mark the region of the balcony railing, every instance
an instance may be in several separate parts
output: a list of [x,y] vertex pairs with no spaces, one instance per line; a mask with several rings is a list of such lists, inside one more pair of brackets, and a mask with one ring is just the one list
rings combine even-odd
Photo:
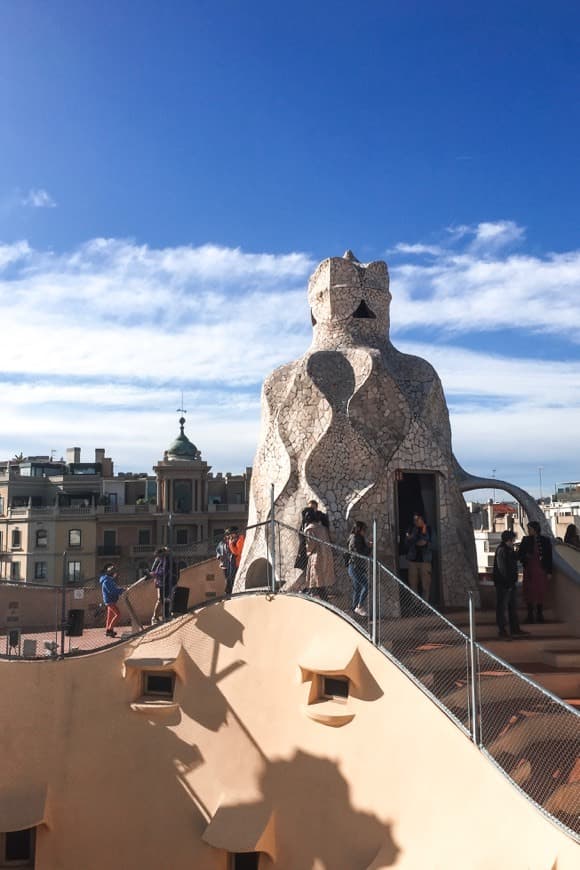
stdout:
[[112,545],[107,544],[103,545],[99,545],[97,548],[97,554],[100,556],[117,556],[121,555],[122,549],[120,545]]
[[124,504],[120,505],[102,505],[98,506],[97,511],[100,514],[118,514],[153,513],[157,511],[157,506],[154,504],[149,504],[129,505]]
[[225,513],[235,512],[242,513],[247,511],[247,505],[243,504],[234,504],[230,503],[226,504],[218,503],[210,503],[208,506],[208,512]]

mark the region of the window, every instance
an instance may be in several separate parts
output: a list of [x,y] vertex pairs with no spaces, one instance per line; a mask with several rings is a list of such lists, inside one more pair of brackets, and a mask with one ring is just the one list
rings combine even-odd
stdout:
[[245,852],[243,853],[236,853],[231,855],[231,862],[230,864],[231,870],[259,870],[259,866],[260,852]]
[[10,562],[10,580],[20,580],[20,562]]
[[81,542],[82,538],[80,529],[70,529],[68,535],[68,547],[81,547]]
[[0,515],[4,514],[4,497],[0,496]]
[[34,867],[35,851],[35,828],[0,834],[0,867],[4,868],[19,867]]
[[188,541],[188,532],[187,528],[177,528],[175,534],[175,545],[187,545]]
[[46,548],[48,545],[48,534],[47,530],[43,529],[39,529],[36,533],[36,548]]
[[151,533],[149,529],[138,529],[138,546],[149,546],[151,542]]
[[192,510],[192,486],[191,481],[179,480],[175,480],[173,487],[173,510],[177,513],[190,513]]
[[17,529],[12,530],[11,545],[11,549],[21,549],[21,532]]
[[175,678],[174,672],[145,672],[143,675],[143,695],[149,697],[153,697],[169,699],[173,698]]
[[81,561],[69,561],[67,564],[67,583],[73,583],[81,581]]
[[43,580],[47,578],[47,562],[43,561],[35,562],[35,566],[34,575],[35,579],[39,580]]
[[3,547],[3,535],[1,531],[0,532],[0,552],[2,551]]
[[349,680],[345,678],[333,678],[325,676],[323,678],[323,693],[325,697],[336,698],[334,697],[344,698],[348,698],[349,692]]

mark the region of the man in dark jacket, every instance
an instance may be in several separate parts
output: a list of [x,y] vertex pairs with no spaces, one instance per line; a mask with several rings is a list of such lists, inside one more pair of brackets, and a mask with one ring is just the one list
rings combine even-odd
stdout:
[[[518,561],[514,549],[516,535],[513,531],[507,530],[501,534],[501,542],[497,548],[495,554],[493,568],[493,579],[496,589],[496,619],[500,638],[509,638],[523,634],[518,623],[516,597],[516,593],[518,577]],[[506,629],[506,608],[509,622],[510,634]]]

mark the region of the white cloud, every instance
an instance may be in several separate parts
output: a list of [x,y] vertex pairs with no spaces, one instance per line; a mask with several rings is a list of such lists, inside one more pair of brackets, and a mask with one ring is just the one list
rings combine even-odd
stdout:
[[463,225],[451,226],[447,228],[448,235],[453,243],[468,237],[470,249],[480,252],[487,250],[493,251],[522,240],[525,238],[525,229],[513,221],[505,220],[481,222],[475,225]]
[[445,253],[444,249],[442,247],[433,245],[427,245],[420,243],[408,244],[410,243],[398,243],[390,252],[414,255],[420,256],[423,255],[439,256]]
[[43,188],[37,189],[30,189],[26,195],[21,198],[21,205],[34,208],[52,208],[56,207],[56,203],[49,193]]
[[[0,454],[62,452],[74,442],[90,455],[95,446],[105,447],[120,469],[149,469],[175,435],[180,390],[184,389],[190,436],[216,470],[240,470],[253,459],[259,424],[259,384],[273,367],[304,354],[311,336],[305,283],[315,263],[307,253],[250,253],[217,245],[153,248],[126,240],[96,239],[62,254],[34,250],[25,242],[0,246],[0,303],[3,313]],[[556,463],[570,449],[564,433],[577,431],[579,421],[580,363],[576,352],[566,361],[539,362],[533,358],[534,332],[549,331],[557,351],[562,341],[577,342],[580,317],[580,250],[538,257],[502,253],[497,240],[521,238],[523,231],[510,221],[482,222],[445,246],[399,243],[396,251],[411,258],[392,267],[392,336],[399,349],[428,358],[441,375],[451,412],[456,454],[469,470],[482,463],[543,464]],[[514,359],[506,346],[500,353],[471,351],[455,346],[453,335],[511,327],[529,339],[527,357]],[[405,331],[413,328],[414,342],[405,341]],[[430,258],[421,264],[414,257],[424,253]]]

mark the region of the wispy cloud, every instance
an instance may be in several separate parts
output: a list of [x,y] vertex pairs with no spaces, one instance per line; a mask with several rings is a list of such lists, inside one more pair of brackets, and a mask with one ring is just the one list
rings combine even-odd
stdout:
[[20,200],[21,204],[26,207],[39,208],[55,208],[57,204],[50,194],[43,188],[31,189]]
[[394,253],[414,255],[422,256],[423,255],[440,256],[446,252],[443,247],[418,243],[411,244],[402,242],[397,244],[394,248],[390,249],[387,253]]
[[480,252],[497,250],[525,239],[525,229],[513,221],[505,220],[481,222],[475,225],[460,225],[447,227],[447,234],[454,243],[465,238],[469,240],[469,248]]
[[[154,248],[119,239],[94,239],[73,250],[59,254],[32,249],[26,242],[0,246],[0,302],[3,311],[2,412],[0,419],[0,453],[61,451],[75,442],[87,450],[103,445],[122,468],[148,469],[175,435],[174,413],[181,389],[185,391],[189,433],[207,460],[217,468],[235,470],[252,461],[259,425],[259,388],[264,377],[277,365],[301,356],[309,345],[311,330],[306,294],[307,277],[316,264],[308,253],[253,253],[217,245]],[[498,239],[523,242],[523,229],[509,221],[484,222],[455,234],[443,233],[441,243],[399,242],[392,266],[392,336],[399,349],[428,358],[441,375],[451,412],[455,449],[460,460],[477,471],[478,463],[556,462],[563,451],[562,432],[575,431],[580,415],[580,363],[577,352],[560,361],[538,362],[533,355],[533,334],[543,330],[554,336],[554,348],[574,347],[580,315],[580,250],[534,257],[512,251]],[[458,346],[457,338],[510,327],[529,340],[530,353],[516,359],[508,350],[477,352]]]
[[511,221],[483,222],[474,227],[455,227],[455,234],[446,247],[426,263],[414,262],[395,263],[391,270],[393,286],[393,325],[398,332],[424,327],[428,323],[431,329],[457,333],[479,332],[510,328],[559,335],[572,342],[580,343],[580,334],[577,328],[580,316],[580,250],[548,254],[543,257],[501,251],[506,245],[524,239],[524,229]]

